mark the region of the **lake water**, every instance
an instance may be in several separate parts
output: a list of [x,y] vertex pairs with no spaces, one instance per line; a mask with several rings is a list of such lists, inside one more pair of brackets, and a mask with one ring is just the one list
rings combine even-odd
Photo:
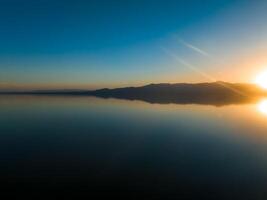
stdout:
[[0,174],[1,182],[7,189],[29,191],[43,189],[82,194],[86,193],[102,195],[110,194],[120,196],[126,199],[156,198],[167,199],[178,199],[207,196],[216,199],[223,197],[227,199],[266,199],[267,173],[267,103],[263,100],[256,104],[230,105],[220,107],[205,105],[151,104],[145,102],[72,96],[0,96]]

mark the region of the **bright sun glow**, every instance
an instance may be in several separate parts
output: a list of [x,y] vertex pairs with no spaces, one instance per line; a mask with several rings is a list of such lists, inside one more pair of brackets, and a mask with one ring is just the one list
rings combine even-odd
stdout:
[[266,115],[267,115],[267,100],[265,100],[261,101],[258,105],[258,110],[262,113]]
[[265,89],[267,89],[267,71],[264,72],[260,74],[256,77],[255,82],[257,84],[261,87]]

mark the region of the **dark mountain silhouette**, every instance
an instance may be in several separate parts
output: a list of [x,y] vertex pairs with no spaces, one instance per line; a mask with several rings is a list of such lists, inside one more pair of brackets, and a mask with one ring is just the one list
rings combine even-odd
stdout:
[[100,97],[107,98],[116,98],[132,100],[141,100],[152,103],[166,103],[189,104],[208,104],[220,106],[221,105],[231,104],[248,103],[253,102],[262,97],[267,95],[267,92],[262,90],[258,86],[251,84],[245,84],[235,83],[237,84],[222,82],[215,82],[211,83],[206,83],[190,84],[186,83],[170,84],[152,84],[141,87],[132,87],[112,89],[103,89],[89,92],[89,94]]
[[151,103],[161,103],[165,104],[169,103],[184,104],[203,104],[220,106],[225,105],[231,104],[250,103],[254,102],[260,98],[267,96],[267,91],[265,91],[253,84],[235,83],[231,83],[223,82],[219,82],[191,84],[187,83],[167,84],[169,83],[157,84],[152,84],[140,87],[130,87],[111,89],[106,88],[92,91],[84,90],[45,90],[22,92],[3,92],[6,94],[21,94],[44,95],[86,95],[99,97],[104,98],[114,98],[132,100],[140,100],[145,101]]

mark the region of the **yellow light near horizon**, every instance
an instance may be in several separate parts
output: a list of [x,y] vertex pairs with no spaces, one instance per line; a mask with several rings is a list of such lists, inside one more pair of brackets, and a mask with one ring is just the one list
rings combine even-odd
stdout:
[[262,113],[266,115],[267,115],[267,100],[265,100],[261,101],[258,105],[258,110]]
[[256,84],[265,89],[267,89],[267,71],[265,71],[263,72],[256,77],[255,82]]

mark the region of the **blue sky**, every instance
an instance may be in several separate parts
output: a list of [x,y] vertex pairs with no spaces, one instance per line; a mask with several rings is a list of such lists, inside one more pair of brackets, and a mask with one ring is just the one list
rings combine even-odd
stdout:
[[[267,4],[264,0],[247,1],[243,0],[126,0],[78,0],[72,1],[64,0],[0,0],[0,87],[43,87],[88,88],[111,87],[130,85],[140,85],[152,82],[189,82],[208,81],[204,74],[215,79],[221,79],[235,82],[248,80],[251,73],[255,73],[265,64],[266,51],[265,47],[267,28],[265,24]],[[181,58],[198,70],[193,70],[181,63]],[[236,77],[239,72],[241,77]]]

